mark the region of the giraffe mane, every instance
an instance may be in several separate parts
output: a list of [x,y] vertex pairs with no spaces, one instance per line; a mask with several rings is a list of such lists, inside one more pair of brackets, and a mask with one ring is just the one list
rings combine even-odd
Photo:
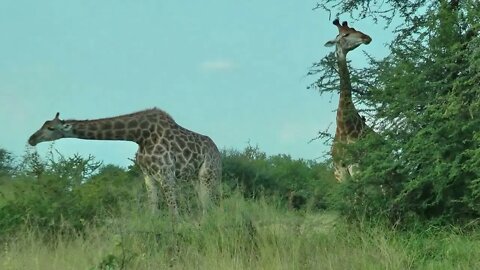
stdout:
[[172,116],[163,110],[156,107],[154,107],[150,109],[147,109],[131,113],[112,117],[108,117],[96,119],[86,119],[82,120],[72,119],[62,120],[62,122],[67,122],[71,121],[80,122],[85,121],[96,122],[100,122],[106,120],[114,120],[117,118],[131,117],[135,117],[142,114],[151,113],[158,113],[164,115],[165,117],[173,122],[175,122],[175,121]]

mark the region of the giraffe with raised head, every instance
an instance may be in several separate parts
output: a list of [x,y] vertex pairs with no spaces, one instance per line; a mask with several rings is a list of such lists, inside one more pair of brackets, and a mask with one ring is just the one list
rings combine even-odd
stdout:
[[215,143],[208,137],[189,130],[177,124],[171,116],[162,110],[156,108],[114,117],[91,120],[61,120],[58,112],[53,120],[46,121],[39,130],[32,135],[28,141],[30,145],[34,146],[41,142],[57,140],[63,138],[73,138],[93,140],[123,140],[137,143],[139,148],[136,154],[136,161],[144,175],[151,209],[156,212],[158,208],[159,196],[163,193],[165,200],[174,216],[178,215],[177,187],[178,181],[186,180],[188,181],[199,180],[196,184],[201,205],[204,212],[208,206],[218,195],[222,170],[221,166],[221,155]]
[[352,100],[352,87],[346,57],[347,53],[353,50],[362,44],[369,44],[372,39],[367,35],[348,26],[347,22],[340,23],[338,19],[334,19],[333,23],[338,29],[339,33],[334,40],[328,41],[324,46],[336,46],[336,56],[338,68],[338,72],[340,79],[340,94],[336,117],[336,130],[331,151],[337,181],[342,182],[355,174],[356,170],[356,164],[344,160],[345,152],[344,146],[354,142],[363,135],[368,130],[372,130],[366,125],[364,117],[360,116]]

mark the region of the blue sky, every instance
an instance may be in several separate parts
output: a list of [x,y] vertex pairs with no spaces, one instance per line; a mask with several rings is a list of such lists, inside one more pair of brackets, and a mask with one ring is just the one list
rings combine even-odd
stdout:
[[[317,1],[274,0],[248,1],[215,0],[193,1],[154,0],[50,1],[2,0],[0,5],[0,119],[0,146],[19,155],[24,151],[27,138],[57,112],[65,119],[93,119],[125,114],[156,106],[169,112],[180,125],[211,137],[220,148],[243,149],[249,142],[270,154],[285,153],[297,158],[313,159],[322,157],[328,148],[320,141],[309,142],[320,130],[333,129],[337,96],[321,95],[305,88],[316,78],[305,76],[311,64],[329,53],[332,48],[323,47],[324,43],[338,33],[325,11],[311,11]],[[124,166],[130,164],[136,150],[136,144],[127,142],[95,141],[65,139],[55,142],[55,149],[67,156],[75,153],[95,155],[99,160]],[[392,39],[392,32],[367,20],[350,23],[357,29],[371,35],[373,43],[359,48],[380,58],[388,53],[385,43]],[[355,66],[365,65],[365,55],[358,49],[348,55]],[[43,155],[50,146],[47,142],[36,147]]]

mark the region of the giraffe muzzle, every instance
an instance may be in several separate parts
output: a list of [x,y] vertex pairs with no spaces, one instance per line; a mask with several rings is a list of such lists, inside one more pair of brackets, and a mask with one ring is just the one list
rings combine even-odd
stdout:
[[372,40],[371,37],[367,36],[363,39],[365,45],[366,45],[370,44]]
[[28,140],[29,145],[34,146],[36,146],[37,142],[37,138],[36,137],[38,136],[32,135]]

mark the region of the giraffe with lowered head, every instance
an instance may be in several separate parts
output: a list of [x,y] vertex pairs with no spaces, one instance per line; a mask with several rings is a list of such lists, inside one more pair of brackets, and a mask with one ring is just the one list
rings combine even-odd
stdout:
[[348,69],[346,57],[347,53],[353,50],[362,44],[369,44],[372,39],[367,35],[348,26],[347,22],[340,23],[338,19],[334,19],[333,23],[338,29],[339,33],[335,39],[327,42],[324,46],[336,46],[336,56],[338,68],[338,72],[340,77],[340,94],[338,107],[336,117],[336,131],[332,146],[331,152],[334,165],[336,181],[342,182],[355,174],[357,165],[344,160],[345,152],[344,146],[354,142],[363,135],[366,131],[371,129],[366,124],[364,118],[360,116],[352,100],[352,89],[349,70]]
[[28,141],[30,145],[34,146],[41,142],[57,140],[63,138],[73,138],[95,140],[123,140],[137,143],[139,148],[136,154],[136,161],[144,175],[152,211],[157,212],[160,192],[165,196],[165,200],[174,216],[178,215],[177,197],[176,192],[178,181],[186,180],[190,181],[198,179],[197,190],[204,212],[208,205],[217,195],[222,171],[220,153],[214,142],[208,137],[189,130],[178,125],[169,114],[159,109],[155,108],[134,113],[108,118],[92,120],[60,120],[58,112],[53,120],[46,121],[39,130],[32,135]]

